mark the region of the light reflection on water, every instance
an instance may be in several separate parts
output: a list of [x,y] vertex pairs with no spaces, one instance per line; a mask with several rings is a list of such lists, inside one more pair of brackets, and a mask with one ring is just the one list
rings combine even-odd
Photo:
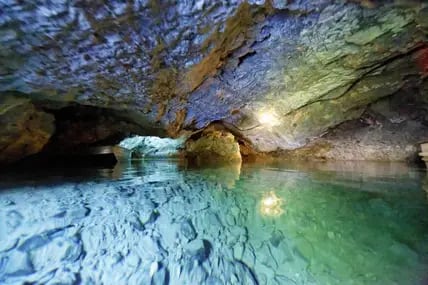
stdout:
[[65,283],[100,284],[233,284],[424,284],[428,269],[428,207],[422,187],[427,180],[424,173],[400,164],[351,163],[325,163],[281,165],[239,165],[198,169],[190,168],[181,162],[157,161],[141,161],[118,165],[113,169],[93,170],[74,173],[69,171],[58,173],[44,179],[21,174],[19,183],[10,178],[2,180],[0,194],[0,283],[39,282],[44,283],[61,281]]

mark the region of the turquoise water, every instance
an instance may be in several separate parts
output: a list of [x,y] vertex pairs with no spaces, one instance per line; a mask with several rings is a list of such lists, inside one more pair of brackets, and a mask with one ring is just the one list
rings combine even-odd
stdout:
[[141,161],[130,164],[119,165],[112,169],[55,170],[0,175],[0,284],[7,284],[191,284],[428,284],[428,206],[424,187],[428,180],[425,172],[399,164],[350,163],[275,165],[237,165],[219,168],[190,168],[182,163],[163,161]]

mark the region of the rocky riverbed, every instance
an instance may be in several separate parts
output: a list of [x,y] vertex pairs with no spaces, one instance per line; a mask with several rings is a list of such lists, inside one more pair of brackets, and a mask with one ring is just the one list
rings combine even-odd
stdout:
[[270,284],[421,284],[428,270],[428,206],[420,184],[425,174],[397,164],[384,164],[373,167],[369,164],[329,164],[275,167],[269,166],[229,166],[225,168],[191,169],[166,161],[146,161],[135,164],[121,165],[112,170],[103,170],[86,176],[78,175],[71,177],[57,172],[43,179],[21,174],[2,174],[0,196],[0,284]]

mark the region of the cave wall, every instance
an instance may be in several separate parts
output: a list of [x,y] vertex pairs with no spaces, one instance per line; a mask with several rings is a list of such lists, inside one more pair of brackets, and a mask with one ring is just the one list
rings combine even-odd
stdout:
[[[266,152],[297,149],[305,146],[344,122],[361,117],[369,104],[396,93],[407,85],[420,86],[428,70],[428,9],[426,4],[416,1],[317,1],[209,1],[42,1],[38,4],[15,0],[0,2],[0,92],[15,91],[40,104],[52,104],[92,106],[109,110],[110,118],[128,122],[119,131],[153,134],[175,137],[202,129],[214,122],[220,122],[249,142],[256,151]],[[278,122],[266,125],[260,123],[260,112],[270,112]],[[75,124],[78,136],[85,137],[89,124]],[[66,140],[73,141],[73,136]]]
[[21,158],[40,152],[49,141],[55,130],[54,120],[53,116],[44,112],[33,105],[29,99],[6,95],[1,95],[0,100],[0,163],[8,163],[13,162]]
[[322,137],[307,144],[303,147],[292,150],[280,151],[277,155],[281,157],[286,156],[291,159],[332,160],[360,160],[383,161],[417,161],[420,150],[419,143],[428,141],[428,107],[426,103],[427,99],[423,84],[420,88],[405,87],[393,95],[383,98],[368,105],[359,118],[341,123]]

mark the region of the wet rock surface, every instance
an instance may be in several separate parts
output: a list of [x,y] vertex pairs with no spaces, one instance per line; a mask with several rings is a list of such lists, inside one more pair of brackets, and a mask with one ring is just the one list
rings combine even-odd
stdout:
[[207,129],[196,138],[191,138],[186,141],[185,148],[186,156],[194,160],[197,164],[218,163],[231,163],[233,164],[241,162],[241,156],[240,147],[238,141],[230,132],[222,130],[211,130]]
[[365,110],[360,118],[343,123],[316,141],[301,148],[281,154],[290,158],[301,159],[336,160],[354,160],[389,161],[414,161],[418,160],[417,153],[420,152],[420,143],[428,140],[428,125],[426,119],[428,114],[428,110],[424,103],[425,98],[412,89],[406,91],[402,91],[394,95],[378,101],[369,105]]
[[29,99],[21,98],[10,95],[1,95],[0,100],[0,164],[13,162],[29,155],[37,153],[46,145],[53,134],[55,130],[54,117],[33,105]]
[[[400,165],[375,166],[372,173],[370,165],[321,165],[325,171],[308,170],[312,165],[294,168],[251,167],[242,169],[231,188],[224,179],[231,171],[229,167],[212,169],[186,170],[167,162],[147,162],[143,164],[124,167],[120,180],[100,176],[114,173],[104,171],[94,178],[77,177],[67,182],[49,181],[21,180],[21,186],[6,183],[7,179],[2,179],[0,194],[0,283],[5,284],[196,284],[360,284],[416,284],[424,278],[428,268],[427,227],[427,206],[424,193],[420,188],[420,174]],[[262,207],[275,207],[270,198],[273,192],[281,201],[282,213],[276,216],[263,215]]]
[[[359,118],[369,104],[397,92],[410,81],[414,87],[422,86],[421,79],[427,72],[427,43],[426,3],[391,1],[305,1],[137,1],[127,2],[113,1],[47,1],[35,4],[16,1],[1,1],[0,40],[0,91],[18,91],[32,100],[90,105],[111,110],[117,120],[126,120],[141,127],[137,133],[149,129],[147,136],[161,131],[173,137],[187,131],[201,130],[214,122],[220,122],[246,138],[260,152],[300,148],[342,122]],[[280,120],[275,126],[260,124],[259,113],[269,111]],[[88,124],[76,124],[76,137],[83,130],[88,128]],[[125,123],[124,128],[131,131],[136,129],[131,125]],[[117,128],[112,128],[111,132],[122,132]],[[99,140],[106,138],[100,134]]]

